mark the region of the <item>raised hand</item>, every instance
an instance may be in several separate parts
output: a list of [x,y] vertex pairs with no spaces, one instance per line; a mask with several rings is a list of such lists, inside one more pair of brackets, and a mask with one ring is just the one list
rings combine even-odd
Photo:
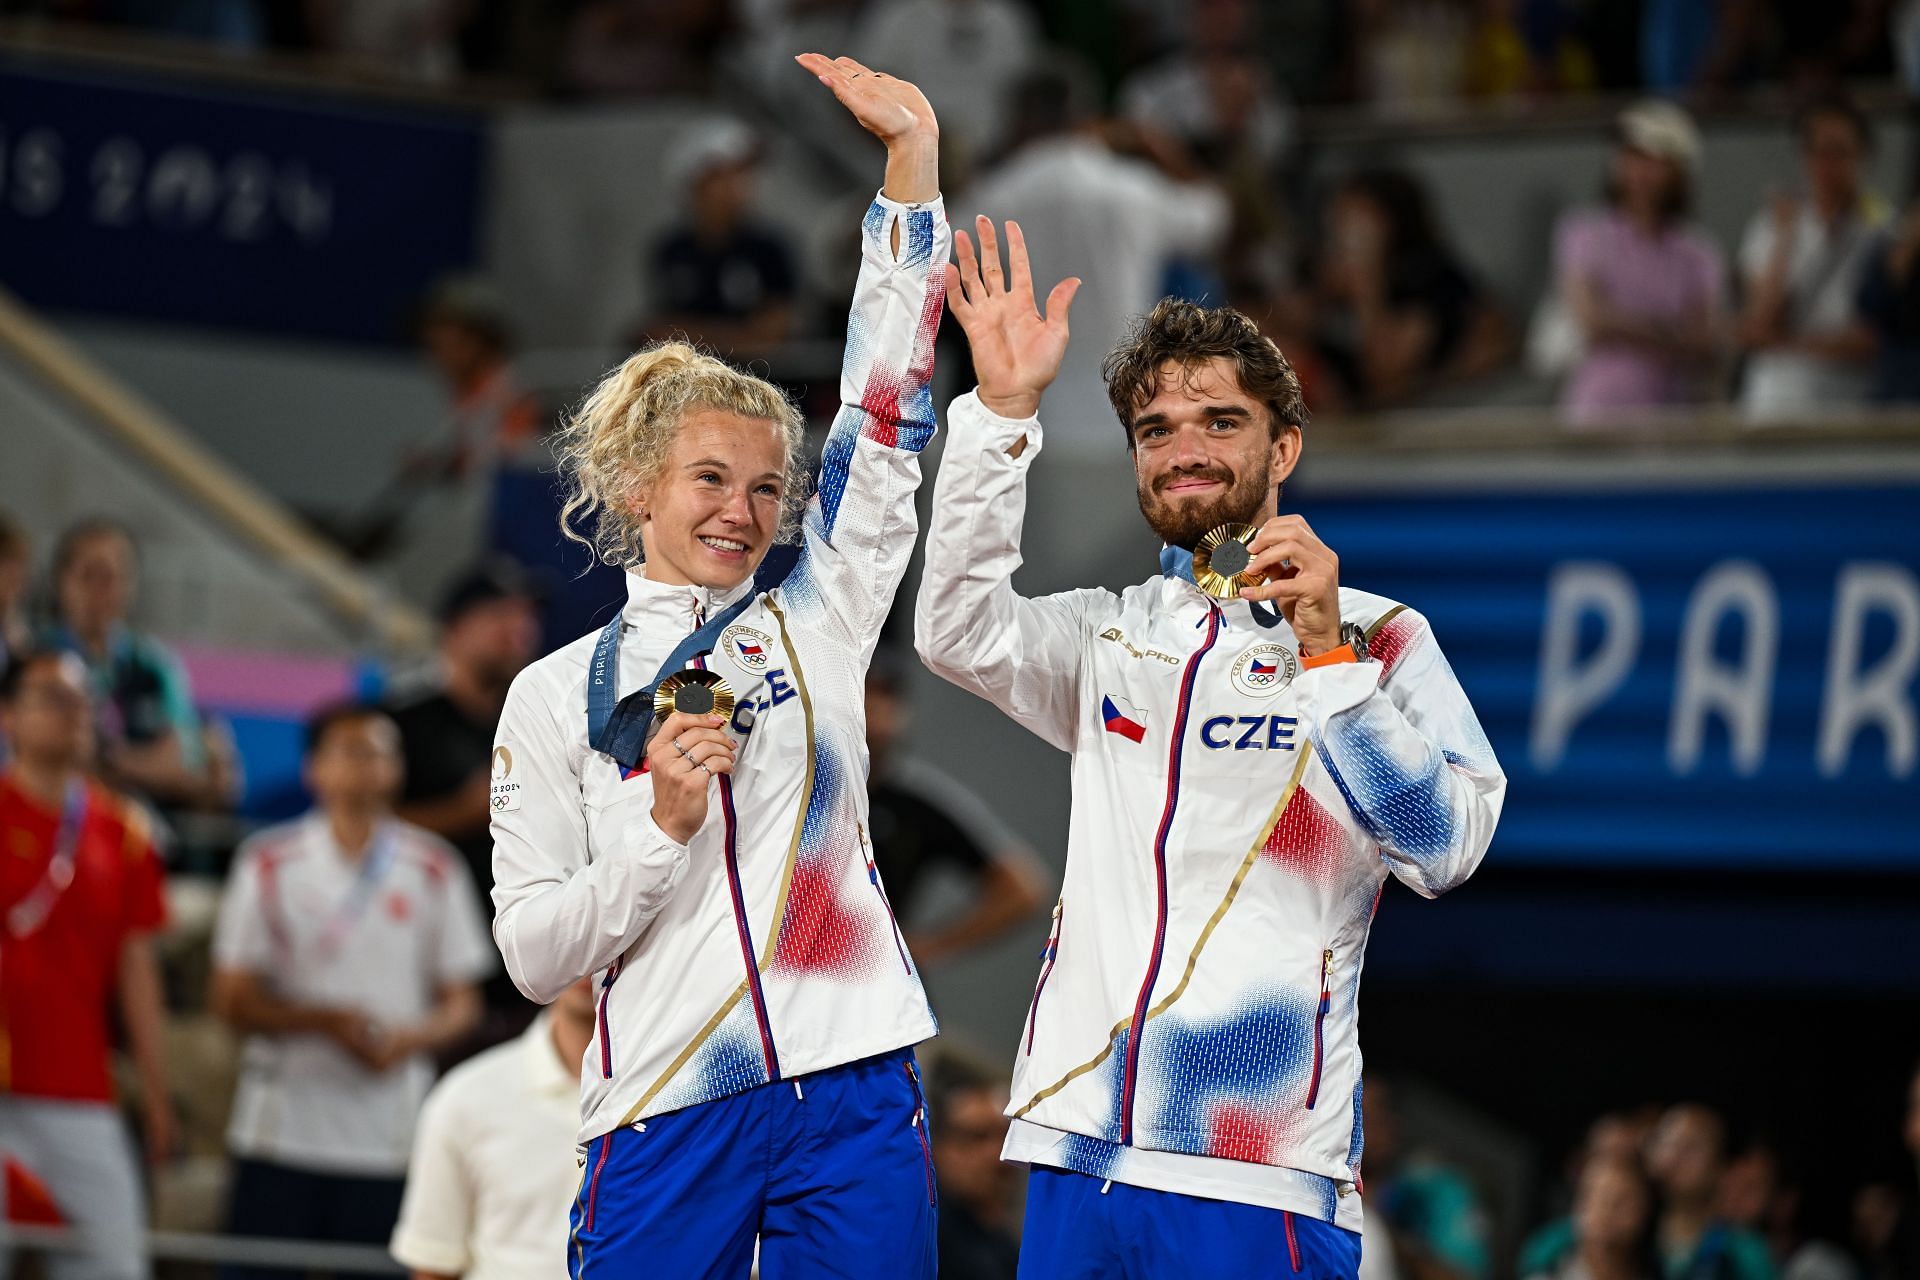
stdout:
[[1342,622],[1339,593],[1339,563],[1337,555],[1315,534],[1304,518],[1296,514],[1282,514],[1267,521],[1249,544],[1252,556],[1247,573],[1259,581],[1240,590],[1242,599],[1276,602],[1300,642],[1303,653],[1318,656],[1338,648]]
[[979,253],[964,230],[954,233],[959,264],[946,266],[947,304],[970,342],[980,401],[987,409],[1003,417],[1026,418],[1037,412],[1041,394],[1057,374],[1069,339],[1068,312],[1082,281],[1071,277],[1052,287],[1043,316],[1037,307],[1025,239],[1017,223],[1007,222],[1008,269],[1003,276],[1000,252],[992,221],[983,215],[977,219]]
[[796,61],[822,81],[865,129],[886,143],[888,155],[884,194],[903,203],[927,203],[938,196],[938,126],[933,110],[924,95],[910,83],[869,68],[851,57],[830,58],[818,53],[797,54]]

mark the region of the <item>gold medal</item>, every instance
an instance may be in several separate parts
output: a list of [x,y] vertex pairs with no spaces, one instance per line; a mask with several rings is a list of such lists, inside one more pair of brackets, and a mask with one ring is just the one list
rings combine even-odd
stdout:
[[1246,573],[1253,557],[1249,545],[1259,531],[1252,525],[1229,523],[1217,526],[1201,537],[1193,550],[1192,563],[1194,581],[1204,591],[1217,599],[1235,599],[1246,588],[1261,580]]
[[731,717],[735,707],[735,696],[724,678],[709,670],[688,669],[676,673],[661,681],[656,689],[654,703],[655,713],[663,719],[676,712],[694,715],[717,715]]

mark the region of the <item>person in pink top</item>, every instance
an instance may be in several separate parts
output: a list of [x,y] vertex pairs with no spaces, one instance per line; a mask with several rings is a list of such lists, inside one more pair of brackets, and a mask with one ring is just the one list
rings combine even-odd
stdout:
[[1699,135],[1685,111],[1669,103],[1648,100],[1625,109],[1616,122],[1618,145],[1611,162],[1605,209],[1571,211],[1555,230],[1555,275],[1561,298],[1585,342],[1560,397],[1563,416],[1574,424],[1610,420],[1640,410],[1688,403],[1704,398],[1719,353],[1725,313],[1725,260],[1717,245],[1687,222],[1700,146]]

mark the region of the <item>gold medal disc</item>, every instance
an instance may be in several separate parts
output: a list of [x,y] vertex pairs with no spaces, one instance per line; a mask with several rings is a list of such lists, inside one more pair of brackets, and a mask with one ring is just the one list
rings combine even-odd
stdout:
[[718,715],[731,717],[735,707],[735,697],[726,680],[714,672],[697,669],[688,669],[676,673],[661,681],[656,689],[654,703],[656,714],[664,718],[676,712],[698,715]]
[[1246,573],[1253,557],[1249,545],[1259,531],[1252,525],[1228,523],[1216,527],[1205,534],[1195,546],[1192,561],[1194,581],[1204,591],[1217,599],[1236,599],[1246,587],[1254,585],[1260,578]]

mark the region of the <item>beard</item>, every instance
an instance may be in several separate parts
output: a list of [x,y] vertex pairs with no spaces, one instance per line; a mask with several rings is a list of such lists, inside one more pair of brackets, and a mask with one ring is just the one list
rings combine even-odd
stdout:
[[[1137,490],[1139,509],[1151,528],[1167,544],[1191,551],[1201,537],[1223,523],[1253,524],[1272,491],[1271,460],[1263,453],[1258,465],[1236,479],[1228,468],[1215,466],[1170,471],[1159,475],[1150,486],[1143,483]],[[1169,499],[1163,491],[1172,484],[1197,477],[1220,481],[1227,489],[1208,499]]]

